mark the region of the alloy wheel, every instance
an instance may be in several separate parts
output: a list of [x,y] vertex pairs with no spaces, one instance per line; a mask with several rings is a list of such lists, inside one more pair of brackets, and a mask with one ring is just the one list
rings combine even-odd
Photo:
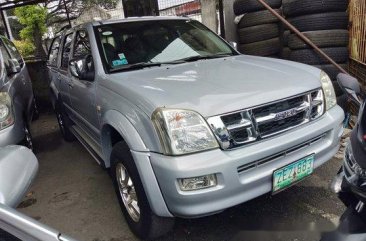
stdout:
[[118,163],[116,167],[116,177],[119,189],[119,192],[124,205],[129,215],[132,219],[134,222],[138,222],[140,218],[140,210],[137,196],[134,184],[127,170],[123,164],[119,163]]

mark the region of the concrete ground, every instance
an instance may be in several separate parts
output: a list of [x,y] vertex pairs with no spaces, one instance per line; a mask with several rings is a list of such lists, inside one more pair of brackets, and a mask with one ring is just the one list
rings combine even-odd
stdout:
[[[102,170],[78,141],[71,143],[64,142],[59,132],[56,120],[53,113],[42,114],[40,119],[34,122],[32,130],[37,154],[40,164],[39,174],[30,192],[18,209],[24,213],[79,240],[108,241],[137,240],[130,231],[120,211],[108,172]],[[312,176],[295,186],[274,196],[264,196],[238,206],[234,207],[214,216],[191,220],[177,219],[174,229],[166,236],[159,240],[233,240],[264,241],[289,240],[298,241],[302,240],[311,241],[319,240],[322,232],[333,230],[345,208],[333,193],[328,188],[331,180],[335,175],[341,164],[341,160],[335,158],[316,171]]]

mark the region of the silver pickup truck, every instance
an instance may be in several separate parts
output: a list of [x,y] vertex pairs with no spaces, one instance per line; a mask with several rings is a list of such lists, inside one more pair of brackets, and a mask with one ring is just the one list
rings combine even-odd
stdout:
[[198,22],[187,18],[165,17],[144,17],[110,21],[97,21],[66,30],[54,38],[49,54],[50,85],[52,102],[56,112],[61,132],[68,142],[77,137],[101,166],[110,169],[122,211],[132,231],[141,238],[148,239],[160,236],[171,228],[175,217],[189,218],[210,215],[268,193],[277,193],[308,176],[318,167],[330,159],[337,152],[342,131],[343,112],[337,104],[333,87],[328,76],[319,69],[298,63],[275,59],[241,55],[225,41]]

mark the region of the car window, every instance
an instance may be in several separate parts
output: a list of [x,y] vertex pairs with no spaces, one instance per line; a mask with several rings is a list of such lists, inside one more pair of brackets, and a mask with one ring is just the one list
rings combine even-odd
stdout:
[[56,66],[57,64],[57,60],[60,48],[61,37],[58,37],[54,39],[52,43],[49,51],[48,62],[49,65]]
[[90,45],[88,34],[85,30],[79,30],[81,31],[77,31],[75,38],[73,56],[75,58],[81,58],[91,54],[91,50]]
[[68,68],[68,64],[70,57],[71,46],[72,38],[72,33],[69,34],[65,36],[62,50],[62,54],[61,67],[62,69],[66,69]]
[[9,40],[5,38],[2,38],[2,40],[9,53],[11,57],[12,58],[17,60],[21,67],[23,67],[24,63],[24,61],[22,57],[13,43]]
[[195,56],[233,55],[234,53],[230,46],[203,25],[195,21],[169,20],[158,20],[148,22],[142,21],[127,23],[120,23],[106,24],[95,28],[99,45],[101,49],[100,54],[107,70],[118,69],[123,65],[132,65],[138,63],[168,63]]
[[4,63],[6,68],[10,67],[9,66],[9,61],[11,58],[11,57],[8,51],[2,43],[0,46],[0,49]]

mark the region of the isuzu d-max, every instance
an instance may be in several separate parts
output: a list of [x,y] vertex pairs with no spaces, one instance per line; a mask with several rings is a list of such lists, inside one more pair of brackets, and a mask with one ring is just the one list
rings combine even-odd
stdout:
[[171,228],[175,217],[189,218],[210,215],[268,193],[276,193],[307,177],[318,167],[329,160],[337,152],[342,131],[343,111],[337,104],[332,82],[326,74],[317,68],[298,63],[275,59],[242,55],[221,38],[200,23],[189,18],[167,17],[142,17],[119,20],[97,21],[65,30],[54,39],[49,53],[50,89],[61,132],[66,140],[71,141],[76,137],[87,149],[102,167],[109,168],[123,213],[132,231],[141,238],[150,239],[163,234]]

